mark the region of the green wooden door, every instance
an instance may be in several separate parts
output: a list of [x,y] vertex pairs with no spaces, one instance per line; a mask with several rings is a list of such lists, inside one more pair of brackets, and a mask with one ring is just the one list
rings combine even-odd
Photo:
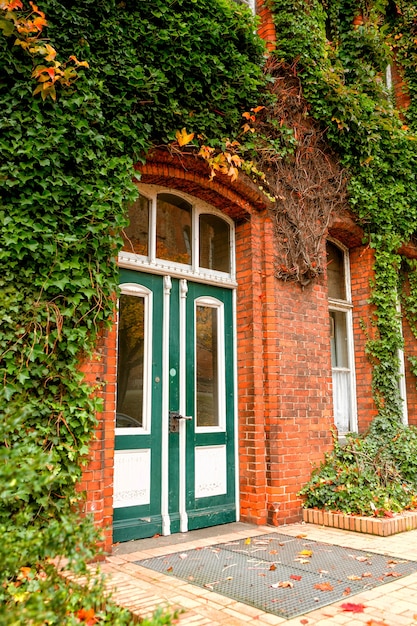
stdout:
[[118,384],[114,495],[114,540],[119,541],[185,531],[236,520],[235,487],[233,290],[188,281],[126,270],[121,270],[122,292],[119,309]]

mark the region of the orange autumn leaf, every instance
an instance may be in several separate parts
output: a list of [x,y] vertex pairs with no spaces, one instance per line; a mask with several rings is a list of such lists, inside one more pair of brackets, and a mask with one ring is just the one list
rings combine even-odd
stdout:
[[21,1],[22,0],[12,0],[9,2],[4,2],[0,3],[0,9],[10,11],[12,11],[17,8],[23,9],[23,5]]
[[325,583],[318,583],[314,585],[314,588],[319,590],[322,591],[331,591],[334,589],[332,585],[328,582],[323,582]]
[[189,143],[193,140],[195,133],[187,133],[186,128],[184,128],[180,131],[176,131],[175,135],[178,143],[180,147],[185,145]]
[[271,565],[269,569],[269,571],[275,571],[277,568],[275,564],[274,563],[272,564]]
[[29,567],[25,567],[25,566],[20,568],[20,573],[19,578],[29,579],[30,571],[31,573],[31,568]]
[[291,574],[290,577],[291,581],[292,580],[300,581],[302,578],[302,576],[298,575]]
[[83,622],[89,626],[92,626],[98,622],[98,618],[96,615],[95,611],[92,607],[91,609],[81,609],[76,613],[76,617],[82,622]]

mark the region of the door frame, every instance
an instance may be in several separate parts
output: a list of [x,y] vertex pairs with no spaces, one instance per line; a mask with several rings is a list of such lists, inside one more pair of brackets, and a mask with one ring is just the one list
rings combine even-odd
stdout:
[[[186,193],[163,186],[138,184],[140,190],[147,198],[155,198],[157,193],[166,191],[182,197],[192,204],[194,225],[198,222],[200,213],[211,213],[220,217],[230,225],[230,274],[199,268],[195,256],[190,267],[156,258],[151,246],[148,257],[125,251],[119,252],[118,263],[120,269],[133,270],[163,278],[162,362],[162,407],[161,460],[161,531],[163,535],[171,535],[171,527],[169,489],[169,365],[170,359],[169,348],[171,292],[173,278],[178,279],[180,286],[180,319],[179,338],[180,359],[185,359],[186,345],[185,313],[188,282],[228,289],[232,292],[232,325],[233,393],[234,467],[234,502],[236,509],[236,522],[239,518],[240,505],[239,480],[239,450],[237,359],[236,294],[234,222],[230,217],[199,199]],[[185,456],[186,437],[181,435],[179,471],[182,473],[180,477],[179,511],[180,515],[180,532],[185,532],[188,526],[188,520],[186,503]],[[179,408],[180,413],[185,415],[186,381],[184,367],[181,372],[179,396],[182,404]],[[149,222],[151,243],[154,237],[152,230],[155,226],[155,210],[153,207]],[[198,252],[198,235],[194,226],[193,243]],[[179,426],[182,432],[186,425],[180,420]]]

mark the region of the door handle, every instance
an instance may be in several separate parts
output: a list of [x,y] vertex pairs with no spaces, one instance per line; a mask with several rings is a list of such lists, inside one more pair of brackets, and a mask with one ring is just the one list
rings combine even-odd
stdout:
[[190,421],[193,419],[192,416],[184,416],[179,413],[180,412],[170,411],[169,414],[169,432],[171,433],[175,433],[179,432],[179,421],[181,420],[185,420]]

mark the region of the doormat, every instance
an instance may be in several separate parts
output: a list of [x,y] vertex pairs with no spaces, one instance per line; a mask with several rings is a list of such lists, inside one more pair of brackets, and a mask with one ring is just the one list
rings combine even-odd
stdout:
[[248,539],[230,542],[137,561],[136,564],[164,574],[173,576],[275,615],[289,619],[339,601],[349,602],[350,596],[408,575],[417,571],[417,562],[411,561],[310,540],[303,537],[291,537],[277,532]]

